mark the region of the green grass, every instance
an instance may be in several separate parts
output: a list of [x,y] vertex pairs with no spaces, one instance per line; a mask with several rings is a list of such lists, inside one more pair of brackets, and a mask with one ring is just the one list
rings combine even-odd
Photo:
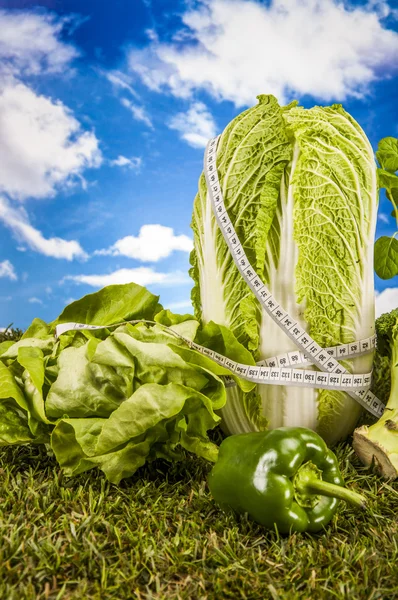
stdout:
[[[346,484],[367,496],[368,509],[365,513],[342,505],[325,532],[317,535],[296,534],[289,537],[266,531],[244,517],[234,517],[221,511],[212,501],[206,482],[211,465],[188,454],[185,462],[172,465],[161,460],[144,467],[118,487],[109,484],[101,473],[94,470],[73,479],[64,478],[55,460],[41,447],[9,447],[0,449],[0,600],[56,600],[192,599],[199,600],[246,599],[261,600],[332,599],[369,600],[398,598],[398,482],[388,483],[367,472],[360,464],[348,443],[335,448]],[[11,328],[0,336],[0,341],[19,338],[23,331]],[[216,431],[212,436],[218,443],[222,436]]]
[[45,449],[37,447],[4,448],[0,450],[1,481],[0,488],[0,596],[1,600],[110,599],[287,599],[326,599],[343,598],[372,600],[398,598],[398,482],[387,483],[367,473],[361,466],[349,444],[336,448],[346,484],[367,496],[369,507],[364,513],[343,505],[325,532],[317,535],[296,534],[289,537],[266,531],[246,518],[223,513],[212,500],[205,480],[212,465],[194,457],[173,466],[162,459],[144,467],[118,487],[108,483],[100,472],[94,470],[73,479],[64,478],[54,459],[46,455]]
[[24,332],[21,329],[12,327],[11,323],[5,330],[6,331],[0,331],[0,343],[6,341],[15,341],[19,340],[22,336]]

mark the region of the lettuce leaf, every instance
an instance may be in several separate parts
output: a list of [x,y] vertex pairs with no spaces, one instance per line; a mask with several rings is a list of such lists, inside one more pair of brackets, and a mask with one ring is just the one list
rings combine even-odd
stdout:
[[[20,342],[3,346],[0,356],[0,444],[46,443],[67,475],[72,476],[94,468],[100,468],[113,484],[131,475],[146,462],[160,457],[170,460],[183,459],[183,449],[211,461],[216,461],[218,447],[208,438],[208,431],[220,423],[219,411],[226,403],[226,390],[221,376],[229,374],[228,370],[189,347],[179,336],[205,344],[241,362],[249,361],[254,364],[251,354],[227,329],[214,324],[204,327],[191,315],[177,315],[161,307],[156,296],[134,283],[123,286],[110,286],[73,303],[50,325],[36,318]],[[122,322],[119,326],[96,331],[68,331],[57,340],[53,336],[55,324],[62,322],[79,322],[104,325]],[[235,377],[241,389],[250,390],[254,385]],[[124,321],[144,319],[134,325]]]

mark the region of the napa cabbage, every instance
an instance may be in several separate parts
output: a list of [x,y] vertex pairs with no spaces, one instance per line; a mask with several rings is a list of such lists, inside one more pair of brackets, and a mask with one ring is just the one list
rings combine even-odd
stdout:
[[[241,113],[227,125],[218,142],[216,165],[227,211],[250,262],[281,306],[323,347],[352,342],[375,335],[373,253],[378,197],[376,165],[371,144],[357,122],[339,105],[306,109],[294,103],[282,108],[274,96],[260,95],[257,105]],[[257,361],[296,349],[295,345],[261,307],[239,272],[214,217],[204,175],[201,173],[191,221],[194,237],[190,274],[194,282],[191,295],[196,315],[204,324],[213,321],[230,329]],[[362,409],[360,405],[345,392],[273,385],[259,385],[247,394],[235,386],[227,390],[228,401],[220,411],[224,430],[230,434],[283,426],[303,426],[317,430],[330,444],[346,437],[354,428]],[[372,366],[372,353],[342,363],[351,373],[368,373]]]

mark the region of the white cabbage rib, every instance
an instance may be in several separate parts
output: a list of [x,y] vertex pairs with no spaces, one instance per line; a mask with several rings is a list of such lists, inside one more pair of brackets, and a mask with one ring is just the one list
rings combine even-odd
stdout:
[[224,276],[225,264],[217,262],[216,243],[216,237],[218,233],[218,226],[213,214],[210,198],[205,186],[200,191],[204,196],[201,206],[202,212],[203,226],[199,235],[200,239],[198,257],[200,290],[212,290],[212,293],[203,293],[201,297],[203,315],[212,315],[210,319],[217,323],[229,327],[230,324],[231,313],[227,313],[226,306],[224,284]]
[[[295,285],[295,272],[298,256],[298,249],[293,237],[294,231],[294,221],[293,217],[294,199],[292,180],[300,153],[299,147],[295,143],[292,161],[287,170],[287,177],[281,179],[280,202],[276,216],[279,222],[280,230],[279,236],[280,244],[280,251],[277,262],[275,261],[268,243],[266,260],[269,265],[269,283],[268,287],[271,293],[282,307],[303,329],[308,330],[308,324],[304,319],[305,302],[298,304],[294,293]],[[288,426],[295,426],[299,420],[301,426],[313,429],[317,428],[317,390],[313,388],[289,387],[274,385],[261,385],[257,386],[260,395],[263,414],[273,427]],[[260,354],[262,359],[271,357],[275,355],[275,348],[278,348],[278,353],[284,353],[298,349],[294,343],[268,314],[263,308],[261,316],[260,337]]]

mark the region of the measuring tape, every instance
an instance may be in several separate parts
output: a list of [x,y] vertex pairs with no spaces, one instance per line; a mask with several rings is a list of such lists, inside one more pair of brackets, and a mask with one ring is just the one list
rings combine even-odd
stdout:
[[[217,145],[220,135],[209,141],[205,150],[204,165],[204,172],[214,214],[224,238],[231,252],[232,257],[243,278],[267,313],[278,325],[312,364],[316,365],[322,372],[313,371],[311,377],[320,382],[325,378],[325,383],[332,382],[338,386],[328,389],[338,389],[346,391],[371,413],[378,417],[384,412],[385,406],[369,389],[371,381],[371,374],[360,375],[349,373],[335,358],[343,358],[337,354],[337,348],[345,347],[344,356],[349,356],[349,344],[341,347],[336,347],[336,357],[330,354],[312,339],[310,335],[283,309],[267,288],[250,263],[229,217],[226,209],[216,166],[216,153]],[[273,383],[281,381],[283,368],[274,367],[273,379],[266,383]],[[307,375],[311,371],[301,370],[301,376],[304,380],[304,386],[311,380]],[[300,381],[299,376],[289,379],[286,373],[285,378],[288,385],[296,385],[296,381]],[[358,349],[372,342],[368,339],[353,343]],[[362,378],[363,384],[355,389],[354,380],[359,382]],[[321,388],[319,384],[314,386]]]
[[[135,324],[142,323],[158,325],[186,343],[190,348],[198,351],[242,378],[258,384],[294,385],[326,389],[351,391],[354,389],[361,392],[365,396],[371,382],[371,373],[357,375],[336,373],[330,374],[317,371],[299,369],[290,367],[277,367],[272,365],[282,361],[287,357],[291,360],[295,358],[303,362],[297,364],[310,364],[310,359],[301,358],[301,352],[292,352],[258,362],[255,366],[236,362],[210,349],[200,345],[185,337],[173,329],[160,323],[144,319],[140,319],[109,325],[99,326],[75,323],[66,323],[56,326],[55,334],[56,338],[69,330],[98,330],[121,326],[127,323]],[[224,376],[225,382],[228,387],[235,384],[233,378]],[[326,349],[333,351],[341,347]],[[371,351],[370,347],[367,352]]]
[[[138,320],[126,321],[110,325],[97,326],[70,322],[62,324],[56,326],[55,333],[56,338],[68,331],[89,330],[98,330],[107,329],[124,325],[128,323],[135,324],[142,323],[158,325],[186,343],[190,347],[213,360],[241,378],[257,384],[289,385],[353,392],[360,395],[367,409],[377,416],[375,411],[375,407],[368,403],[376,397],[368,391],[371,381],[371,373],[356,375],[348,373],[327,373],[290,367],[270,366],[274,363],[284,364],[284,361],[291,361],[298,366],[302,364],[311,364],[312,357],[307,358],[303,352],[296,351],[263,360],[253,365],[238,363],[210,349],[196,343],[180,334],[172,328],[156,322],[143,319]],[[370,352],[374,347],[374,337],[363,341],[364,346],[368,345],[363,352]],[[223,376],[226,387],[236,385],[234,379],[228,376]],[[346,347],[344,345],[326,349],[326,353],[333,353]],[[360,352],[355,352],[356,356]]]
[[[297,345],[297,350],[265,359],[253,365],[238,363],[183,336],[173,329],[162,324],[142,319],[101,326],[73,323],[66,323],[56,326],[55,334],[56,338],[69,330],[97,330],[120,326],[129,323],[134,324],[141,323],[156,324],[183,341],[191,348],[210,358],[239,377],[257,384],[266,384],[305,387],[342,391],[346,392],[376,417],[381,417],[386,406],[370,391],[372,373],[351,374],[337,361],[347,358],[353,358],[373,351],[375,347],[376,337],[374,336],[355,342],[322,349],[311,337],[280,305],[266,287],[248,260],[241,243],[230,220],[225,206],[216,168],[216,149],[219,136],[209,141],[205,152],[204,171],[214,214],[235,263],[242,276],[264,309],[285,333]],[[226,387],[236,385],[233,377],[223,376]],[[314,370],[297,368],[313,364],[321,370]]]

